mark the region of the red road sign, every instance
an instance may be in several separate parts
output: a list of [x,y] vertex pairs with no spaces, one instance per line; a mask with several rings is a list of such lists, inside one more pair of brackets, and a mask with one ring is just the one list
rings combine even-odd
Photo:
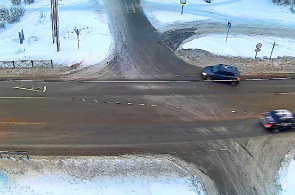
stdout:
[[259,42],[256,46],[256,48],[260,50],[262,46],[261,42],[260,44]]

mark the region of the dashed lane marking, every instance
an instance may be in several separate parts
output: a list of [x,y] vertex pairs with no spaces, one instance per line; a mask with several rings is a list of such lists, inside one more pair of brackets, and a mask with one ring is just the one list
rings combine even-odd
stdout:
[[44,125],[47,123],[43,122],[14,122],[0,121],[0,124],[16,125]]
[[43,99],[46,97],[0,97],[0,99]]
[[47,89],[47,86],[44,86],[43,91],[43,93],[45,93]]
[[31,88],[22,87],[18,86],[14,86],[16,87],[13,87],[13,89],[27,90],[28,91],[41,92],[45,93],[47,90],[47,86],[44,86],[42,91],[40,88],[36,88],[36,89],[29,87]]

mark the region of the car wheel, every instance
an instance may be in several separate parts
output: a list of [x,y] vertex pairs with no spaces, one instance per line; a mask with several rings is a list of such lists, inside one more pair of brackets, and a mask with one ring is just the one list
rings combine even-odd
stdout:
[[235,81],[231,81],[231,85],[234,86],[235,86],[239,83]]
[[280,131],[279,127],[275,127],[270,130],[274,133],[278,133]]
[[206,80],[213,80],[212,77],[208,76],[207,75]]

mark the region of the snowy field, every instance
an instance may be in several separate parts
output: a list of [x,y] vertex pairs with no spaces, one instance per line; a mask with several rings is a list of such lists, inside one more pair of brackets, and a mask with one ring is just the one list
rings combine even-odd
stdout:
[[261,36],[257,36],[237,35],[229,36],[226,43],[226,34],[221,35],[211,35],[198,38],[192,40],[183,44],[180,48],[187,49],[200,49],[205,50],[217,55],[230,56],[234,56],[247,57],[254,58],[256,53],[255,50],[258,43],[262,43],[262,47],[260,52],[258,52],[257,57],[263,58],[261,57],[266,56],[269,58],[273,47],[274,42],[276,42],[273,52],[272,57],[275,58],[278,56],[295,56],[295,39],[287,39],[276,37]]
[[[162,32],[175,28],[185,28],[187,23],[195,22],[196,26],[201,22],[213,22],[224,23],[224,33],[227,31],[227,22],[232,21],[232,28],[235,28],[235,23],[242,23],[256,25],[260,28],[264,27],[267,31],[268,26],[272,26],[276,27],[276,25],[294,28],[295,14],[291,13],[288,6],[279,6],[275,4],[270,0],[261,0],[257,1],[247,0],[234,1],[228,0],[212,0],[211,5],[202,0],[187,1],[188,3],[184,8],[184,14],[180,15],[181,8],[179,1],[163,0],[159,1],[155,0],[144,0],[142,4],[144,9],[145,13],[155,28]],[[269,57],[272,49],[273,43],[276,42],[272,57],[275,58],[278,56],[295,56],[295,39],[289,38],[284,38],[269,36],[258,36],[243,34],[234,34],[230,32],[228,40],[226,43],[226,34],[211,34],[205,35],[205,34],[189,38],[179,47],[185,49],[202,49],[218,55],[231,56],[235,56],[255,58],[256,43],[262,43],[262,48],[257,57],[261,58],[265,56]]]
[[201,195],[206,194],[204,190],[203,183],[199,176],[194,174],[186,169],[181,167],[178,163],[175,163],[176,159],[166,156],[122,156],[120,157],[46,157],[41,159],[16,161],[6,159],[0,161],[0,193],[5,195],[8,194],[50,194],[60,195],[67,194],[76,195],[87,194],[122,195],[139,194],[143,195],[147,194],[166,195]]
[[[289,6],[278,6],[271,1],[273,0],[261,0],[257,1],[249,0],[241,0],[237,1],[229,0],[212,0],[210,4],[207,3],[203,0],[187,0],[187,5],[184,6],[184,13],[190,13],[188,14],[207,16],[211,17],[215,15],[218,17],[222,16],[226,16],[226,19],[230,19],[230,17],[236,17],[243,20],[247,19],[251,19],[268,20],[274,23],[280,23],[289,24],[294,26],[295,14],[292,14],[289,9]],[[143,5],[146,13],[156,11],[163,10],[167,11],[167,10],[175,12],[174,17],[181,18],[185,21],[185,15],[181,16],[180,13],[181,9],[181,5],[179,4],[179,0],[143,0]]]
[[[295,189],[295,176],[294,178],[295,172],[295,161],[294,156],[288,155],[287,154],[286,160],[290,162],[288,166],[284,167],[280,170],[280,177],[279,175],[280,182],[282,189],[280,193],[282,195],[294,195]],[[291,162],[290,160],[291,158]]]
[[[48,60],[52,59],[54,64],[69,66],[76,63],[81,63],[82,67],[96,64],[104,60],[111,54],[113,47],[113,40],[109,29],[107,16],[105,12],[101,12],[102,5],[102,1],[84,0],[74,0],[60,1],[59,12],[60,42],[60,52],[56,52],[56,44],[52,44],[52,39],[50,13],[50,1],[46,0],[40,0],[33,4],[29,5],[22,4],[26,9],[26,13],[24,17],[22,17],[20,22],[13,24],[6,24],[6,29],[0,29],[0,46],[0,61],[11,60],[26,60],[30,59],[35,60]],[[75,27],[81,30],[80,39],[80,49],[78,49],[77,36],[74,31]],[[23,44],[19,43],[18,33],[23,29],[24,31],[25,40]],[[11,6],[7,3],[7,7]]]

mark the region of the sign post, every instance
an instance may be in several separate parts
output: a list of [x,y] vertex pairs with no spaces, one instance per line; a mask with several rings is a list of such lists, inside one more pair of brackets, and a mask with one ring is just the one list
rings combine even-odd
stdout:
[[271,59],[273,51],[275,46],[275,42],[274,42],[270,56],[270,60]]
[[227,27],[228,25],[228,29],[226,38],[226,42],[227,42],[229,31],[231,27],[231,23],[229,21]]
[[79,48],[79,37],[81,30],[82,29],[79,29],[75,28],[74,31],[75,31],[77,35],[78,45],[78,50]]
[[256,51],[255,60],[257,56],[257,53],[261,51],[262,44],[260,43],[259,42],[256,46],[255,53]]
[[184,5],[187,5],[187,0],[180,0],[180,4],[182,7],[181,14],[182,16],[183,12]]

